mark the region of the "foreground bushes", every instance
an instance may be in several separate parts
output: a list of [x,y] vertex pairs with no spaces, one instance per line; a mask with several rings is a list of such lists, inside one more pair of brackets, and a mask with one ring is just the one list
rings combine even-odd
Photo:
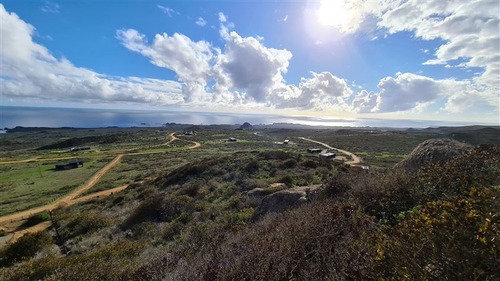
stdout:
[[52,237],[47,232],[43,231],[42,232],[28,233],[19,238],[17,241],[11,244],[1,253],[0,258],[0,265],[7,266],[15,262],[18,262],[32,257],[39,251],[44,247],[53,243]]
[[269,217],[265,220],[233,236],[229,236],[222,244],[217,238],[202,247],[204,250],[185,260],[185,263],[181,266],[178,278],[182,280],[340,280],[347,278],[355,280],[371,278],[373,273],[373,261],[376,256],[373,237],[376,230],[370,218],[361,213],[355,206],[348,204],[341,204],[328,200],[313,204],[309,204],[286,214]]
[[413,280],[419,279],[428,280],[495,280],[500,272],[500,267],[498,260],[500,253],[500,205],[498,201],[500,193],[497,189],[490,188],[480,189],[472,188],[467,199],[455,199],[429,202],[408,213],[395,227],[390,229],[380,237],[379,252],[380,263],[379,268],[383,275],[393,278]]
[[[284,165],[293,155],[277,152],[265,152],[248,157],[251,164],[234,166],[231,158],[222,164],[191,170],[184,166],[184,177],[176,180],[176,185],[143,188],[135,197],[142,202],[131,210],[121,226],[124,233],[119,242],[78,255],[74,254],[64,258],[49,257],[27,261],[0,273],[0,279],[13,280],[307,280],[496,280],[500,271],[498,264],[500,228],[499,216],[500,150],[496,147],[483,147],[466,156],[456,158],[445,164],[425,166],[417,173],[410,174],[403,171],[368,172],[346,168],[332,170],[320,165],[312,176],[319,176],[323,172],[333,178],[325,184],[324,192],[311,202],[289,212],[271,215],[253,224],[247,223],[256,205],[248,205],[241,191],[254,186],[268,186],[265,177],[273,172],[273,180],[281,180],[289,174],[292,182],[298,178],[291,173],[283,173]],[[298,171],[306,163],[297,157],[296,162],[284,171]],[[217,171],[218,182],[209,176],[212,170]],[[234,161],[248,163],[235,156]],[[82,218],[76,225],[86,225]]]

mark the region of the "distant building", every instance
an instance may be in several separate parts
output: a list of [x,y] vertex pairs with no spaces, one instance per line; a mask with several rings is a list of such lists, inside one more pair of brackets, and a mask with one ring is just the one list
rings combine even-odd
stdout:
[[72,160],[65,163],[59,163],[55,165],[56,170],[67,170],[76,168],[83,167],[84,160],[82,159],[75,159],[77,160]]
[[165,137],[159,137],[155,138],[157,141],[161,141],[165,140]]
[[188,135],[193,135],[196,133],[193,131],[187,131],[183,134],[187,136]]
[[225,141],[227,142],[237,142],[237,139],[232,137],[230,137],[230,138]]
[[284,140],[283,144],[289,144],[289,140]]
[[74,147],[70,149],[71,152],[80,151],[86,150],[90,150],[90,147]]
[[320,159],[334,159],[336,156],[336,154],[331,152],[327,153],[321,153],[319,156]]
[[317,148],[308,148],[307,151],[309,153],[321,153],[322,151],[321,149]]

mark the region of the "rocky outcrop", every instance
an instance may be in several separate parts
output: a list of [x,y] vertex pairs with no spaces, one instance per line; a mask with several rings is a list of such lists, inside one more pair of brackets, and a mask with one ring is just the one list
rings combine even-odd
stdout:
[[407,158],[398,163],[393,167],[396,169],[403,169],[410,172],[414,172],[422,167],[431,163],[444,163],[453,158],[471,151],[473,147],[467,144],[450,139],[431,139],[423,142],[416,147]]
[[251,220],[255,222],[264,216],[269,213],[280,213],[309,201],[310,201],[312,194],[319,189],[320,185],[316,185],[312,186],[308,186],[296,187],[284,190],[278,191],[274,193],[270,194],[263,198],[260,204],[254,212]]
[[246,122],[245,123],[241,125],[239,129],[242,130],[249,130],[253,129],[253,127],[250,123]]

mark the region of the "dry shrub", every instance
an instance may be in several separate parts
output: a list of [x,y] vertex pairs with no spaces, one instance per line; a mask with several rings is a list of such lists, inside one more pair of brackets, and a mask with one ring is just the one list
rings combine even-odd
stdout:
[[50,256],[36,260],[32,260],[17,267],[12,267],[2,272],[0,276],[3,280],[44,280],[48,281],[81,280],[131,280],[126,276],[139,266],[135,258],[140,254],[143,249],[143,244],[136,242],[121,241],[100,248],[85,254],[62,257],[56,257]]
[[89,212],[81,213],[67,225],[69,231],[74,235],[80,235],[94,232],[102,228],[109,226],[113,224],[113,220],[107,216],[103,214],[90,211]]
[[373,277],[373,260],[376,254],[370,238],[375,230],[370,219],[357,210],[355,206],[336,203],[328,200],[313,204],[309,204],[290,212],[275,216],[271,216],[259,223],[234,235],[228,235],[222,239],[218,236],[211,242],[204,241],[202,250],[190,258],[186,258],[186,266],[179,266],[179,280],[340,280],[350,279],[355,280],[369,279]]
[[11,244],[1,253],[0,258],[0,266],[6,266],[10,265],[13,263],[21,261],[32,257],[39,251],[44,247],[53,243],[53,239],[51,235],[44,231],[33,233],[28,233],[19,238],[17,241]]

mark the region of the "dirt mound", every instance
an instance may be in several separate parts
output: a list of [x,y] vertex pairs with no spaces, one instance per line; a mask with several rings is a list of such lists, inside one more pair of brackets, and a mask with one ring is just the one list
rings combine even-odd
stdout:
[[398,168],[413,172],[430,163],[444,163],[450,159],[465,153],[470,152],[473,147],[464,143],[449,139],[431,139],[425,141],[417,146],[408,157],[395,165],[394,168]]

